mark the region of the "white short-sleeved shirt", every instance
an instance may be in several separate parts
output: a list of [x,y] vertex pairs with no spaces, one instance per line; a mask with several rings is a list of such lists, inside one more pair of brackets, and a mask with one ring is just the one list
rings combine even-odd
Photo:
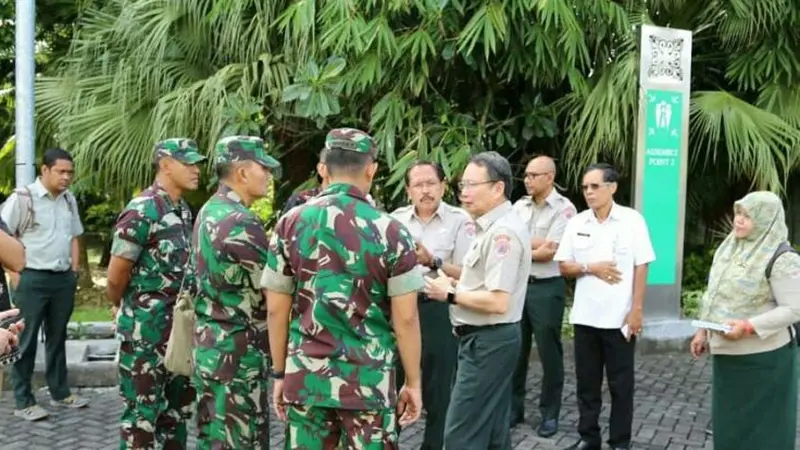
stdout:
[[586,210],[573,217],[568,223],[558,249],[554,257],[555,261],[571,261],[582,264],[614,260],[621,275],[621,281],[613,285],[591,275],[585,275],[577,278],[573,305],[570,315],[570,323],[606,329],[621,328],[632,305],[634,268],[654,261],[655,257],[647,226],[639,211],[613,203],[608,219],[602,223],[598,222],[592,210]]

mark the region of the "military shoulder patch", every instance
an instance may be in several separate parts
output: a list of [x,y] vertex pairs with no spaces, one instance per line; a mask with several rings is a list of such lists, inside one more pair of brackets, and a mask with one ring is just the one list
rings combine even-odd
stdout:
[[500,258],[504,258],[508,254],[510,250],[511,240],[508,235],[502,234],[494,237],[493,242],[493,250],[496,255]]
[[570,219],[576,215],[576,210],[574,206],[572,205],[568,205],[562,212],[563,216],[567,219]]

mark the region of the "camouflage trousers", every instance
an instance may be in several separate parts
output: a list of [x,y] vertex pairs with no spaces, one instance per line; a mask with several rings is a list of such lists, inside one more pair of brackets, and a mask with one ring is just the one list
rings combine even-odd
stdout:
[[198,391],[198,411],[197,418],[199,450],[269,450],[269,431],[268,378],[265,373],[262,377],[249,380],[236,379],[228,381],[211,380],[195,376],[194,381]]
[[330,450],[337,449],[360,450],[398,450],[398,436],[396,424],[396,412],[392,409],[377,411],[348,410],[297,405],[287,405],[287,413],[285,450]]
[[138,450],[162,448],[166,450],[187,449],[187,420],[191,417],[195,391],[190,385],[188,377],[175,375],[166,370],[163,361],[166,343],[158,345],[138,344],[128,341],[120,342],[119,372],[120,384],[120,393],[124,402],[123,412],[121,417],[120,450],[134,449]]

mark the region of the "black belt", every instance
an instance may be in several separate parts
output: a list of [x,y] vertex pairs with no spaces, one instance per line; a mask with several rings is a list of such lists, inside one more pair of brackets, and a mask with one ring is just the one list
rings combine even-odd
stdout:
[[543,278],[531,276],[529,276],[529,281],[528,279],[529,284],[543,283],[550,282],[562,279],[564,277],[560,276],[548,277]]
[[476,332],[490,329],[516,325],[519,323],[515,322],[513,323],[502,323],[487,325],[476,326],[474,325],[463,325],[455,326],[453,329],[454,334],[458,337],[463,337]]
[[65,274],[72,271],[70,270],[72,269],[63,270],[65,271],[60,271],[41,269],[25,268],[24,271],[30,271],[44,273],[56,275],[60,275]]

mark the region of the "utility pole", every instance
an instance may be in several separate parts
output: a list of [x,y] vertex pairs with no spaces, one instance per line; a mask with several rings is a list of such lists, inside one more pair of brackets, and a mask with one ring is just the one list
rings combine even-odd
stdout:
[[15,154],[16,166],[16,187],[22,187],[33,182],[35,178],[35,95],[34,91],[35,69],[35,0],[16,0],[15,29],[15,86],[16,150]]

